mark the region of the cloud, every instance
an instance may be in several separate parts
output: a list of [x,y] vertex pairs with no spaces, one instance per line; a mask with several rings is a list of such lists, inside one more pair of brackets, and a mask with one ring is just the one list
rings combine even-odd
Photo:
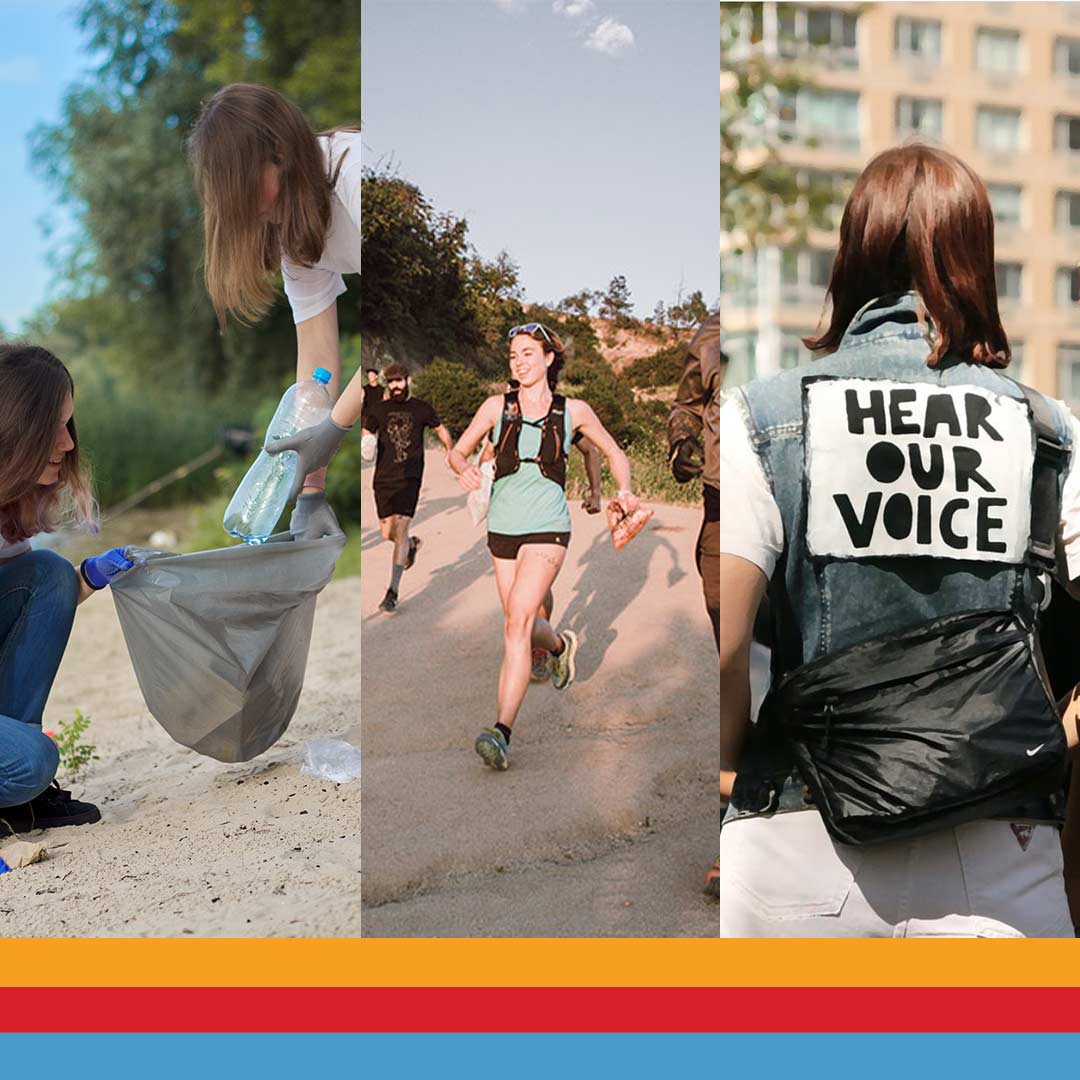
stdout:
[[577,18],[591,14],[595,7],[593,0],[553,0],[552,9],[556,15],[562,15],[568,18]]
[[634,47],[634,36],[632,30],[626,25],[612,18],[604,18],[594,29],[585,42],[585,47],[594,51],[608,55],[615,56]]
[[19,56],[8,60],[0,60],[0,84],[29,84],[37,81],[40,74],[40,68],[37,58],[29,56]]
[[519,11],[523,9],[525,0],[494,0],[495,5],[502,11],[509,14]]

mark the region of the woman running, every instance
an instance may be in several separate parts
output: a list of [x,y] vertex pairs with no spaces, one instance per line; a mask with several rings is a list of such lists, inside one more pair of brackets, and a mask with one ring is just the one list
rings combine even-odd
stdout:
[[479,734],[474,747],[487,766],[506,770],[511,730],[530,680],[532,648],[545,649],[551,656],[551,678],[556,689],[564,690],[574,681],[577,638],[571,629],[558,633],[537,613],[563,565],[572,527],[565,492],[566,462],[575,432],[582,432],[606,457],[618,488],[617,501],[627,514],[636,510],[640,501],[630,492],[630,470],[627,458],[586,402],[554,393],[565,351],[559,338],[538,322],[512,328],[509,334],[511,376],[520,384],[516,390],[487,398],[447,458],[465,490],[478,490],[482,482],[481,470],[467,459],[490,431],[496,450],[496,471],[488,512],[488,540],[504,615],[504,653],[499,676],[496,723]]
[[[315,135],[300,110],[275,90],[256,84],[232,84],[208,99],[189,139],[189,150],[203,207],[207,288],[222,329],[230,314],[248,323],[263,318],[276,297],[271,277],[280,270],[297,329],[297,381],[310,379],[316,366],[331,371],[330,394],[337,397],[341,369],[336,300],[346,289],[342,273],[360,273],[361,170],[359,129],[336,129]],[[341,532],[324,494],[325,466],[361,412],[361,380],[354,379],[325,422],[294,443],[274,445],[272,453],[294,448],[300,454],[291,531],[307,540]]]
[[47,350],[22,343],[0,345],[0,836],[32,829],[91,823],[101,819],[96,805],[75,800],[54,781],[60,760],[55,742],[41,731],[43,711],[69,638],[76,606],[131,565],[119,547],[83,562],[78,573],[62,556],[47,550],[31,550],[30,537],[53,530],[64,520],[93,530],[95,510],[86,469],[82,466],[73,412],[73,383],[65,366]]

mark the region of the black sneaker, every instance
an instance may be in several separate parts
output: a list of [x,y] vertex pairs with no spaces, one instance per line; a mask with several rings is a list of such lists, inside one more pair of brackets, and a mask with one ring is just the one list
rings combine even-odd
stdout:
[[398,597],[397,593],[392,589],[388,588],[386,593],[382,601],[379,606],[379,610],[389,613],[396,611]]
[[412,568],[415,562],[416,556],[422,542],[419,538],[411,537],[409,543],[409,548],[406,561],[403,568],[407,571]]
[[17,806],[0,809],[0,836],[36,830],[96,823],[102,818],[96,805],[72,799],[70,792],[61,788],[55,779],[46,790],[28,802]]

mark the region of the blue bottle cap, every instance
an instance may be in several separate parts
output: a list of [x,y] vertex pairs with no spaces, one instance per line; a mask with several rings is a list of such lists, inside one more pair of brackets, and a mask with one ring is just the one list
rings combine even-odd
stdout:
[[328,384],[332,377],[330,372],[324,368],[320,367],[315,369],[312,376],[314,380],[324,385]]

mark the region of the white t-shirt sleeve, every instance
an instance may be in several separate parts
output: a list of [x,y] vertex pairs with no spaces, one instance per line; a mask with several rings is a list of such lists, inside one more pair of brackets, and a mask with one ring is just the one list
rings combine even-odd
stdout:
[[282,258],[282,271],[285,293],[290,303],[295,323],[300,323],[321,313],[332,305],[340,295],[347,291],[341,273],[326,268],[299,266],[287,258]]
[[[347,290],[340,270],[360,270],[361,180],[362,172],[360,132],[339,132],[319,140],[327,157],[327,166],[332,172],[340,161],[334,192],[335,205],[325,251],[320,263],[312,267],[302,267],[283,256],[281,265],[285,292],[290,304],[296,324],[320,314],[332,305]],[[352,236],[334,235],[341,231]]]
[[735,401],[728,398],[722,402],[719,417],[720,439],[720,552],[737,556],[752,562],[770,579],[783,550],[784,542],[782,517],[759,459],[751,444],[743,415]]
[[1061,514],[1062,534],[1061,538],[1065,567],[1069,581],[1080,579],[1080,421],[1074,416],[1070,416],[1072,452],[1062,491]]
[[[341,161],[335,192],[345,208],[356,229],[357,233],[361,233],[361,182],[362,178],[361,137],[360,132],[340,132],[334,134],[332,149],[336,159]],[[336,156],[342,154],[341,160]]]

